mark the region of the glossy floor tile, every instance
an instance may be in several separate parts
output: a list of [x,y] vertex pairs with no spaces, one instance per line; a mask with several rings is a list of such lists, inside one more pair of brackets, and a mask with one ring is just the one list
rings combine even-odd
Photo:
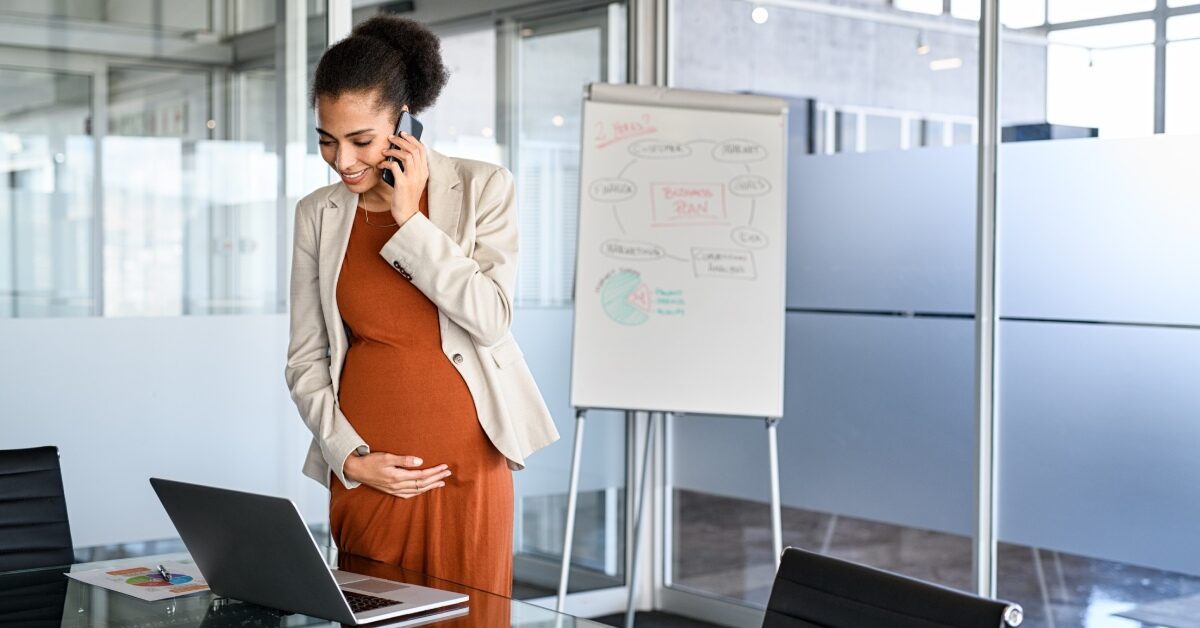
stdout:
[[[1169,624],[1148,624],[1115,615],[1145,603],[1182,598],[1200,593],[1200,577],[1073,555],[1040,548],[1003,544],[998,549],[999,597],[1021,604],[1025,611],[1024,628],[1134,628],[1157,625],[1191,626],[1196,617],[1187,615],[1200,609],[1185,603],[1166,605],[1166,611],[1180,614]],[[769,595],[773,572],[769,509],[766,504],[677,489],[674,495],[674,586],[764,608]],[[963,590],[971,588],[971,538],[792,508],[783,509],[784,544],[820,552]]]

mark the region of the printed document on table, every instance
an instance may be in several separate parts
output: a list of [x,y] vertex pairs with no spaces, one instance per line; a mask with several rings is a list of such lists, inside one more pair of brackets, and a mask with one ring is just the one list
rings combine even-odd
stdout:
[[157,601],[209,590],[208,586],[195,565],[189,562],[162,562],[162,566],[168,571],[169,580],[165,579],[158,569],[159,563],[128,567],[114,567],[78,572],[71,572],[64,574],[71,578],[85,583],[132,596],[145,601]]

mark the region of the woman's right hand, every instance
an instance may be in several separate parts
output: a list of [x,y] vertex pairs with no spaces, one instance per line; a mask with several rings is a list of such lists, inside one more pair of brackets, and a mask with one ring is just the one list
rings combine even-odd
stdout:
[[446,485],[444,479],[452,474],[447,465],[443,464],[424,469],[418,469],[424,462],[416,456],[398,455],[382,452],[373,452],[364,456],[351,454],[346,460],[343,467],[344,475],[349,479],[360,482],[385,493],[406,499]]

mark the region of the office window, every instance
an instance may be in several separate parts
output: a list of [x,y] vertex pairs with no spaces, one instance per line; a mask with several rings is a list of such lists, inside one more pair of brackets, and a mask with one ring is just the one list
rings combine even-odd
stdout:
[[525,303],[547,305],[570,303],[572,294],[579,185],[580,93],[585,84],[603,79],[603,32],[598,27],[568,31],[540,33],[531,28],[520,39],[520,87],[518,119],[519,151],[517,157],[523,205],[522,228],[525,233],[523,254],[527,263],[519,279]]
[[92,78],[89,74],[0,67],[0,82],[14,98],[5,98],[0,104],[3,129],[0,133],[0,168],[6,176],[0,177],[0,317],[78,316],[88,314],[93,304],[91,275],[94,171],[94,143],[86,133],[92,116]]
[[1050,23],[1058,23],[1107,17],[1154,10],[1155,0],[1048,0],[1048,17]]
[[[1000,16],[1002,24],[1010,28],[1024,28],[1042,25],[1046,20],[1044,0],[1006,0],[1000,3]],[[950,11],[952,16],[962,19],[979,20],[981,8],[980,0],[951,0]]]
[[1200,13],[1172,17],[1167,20],[1167,40],[1172,41],[1200,38]]
[[423,141],[439,152],[456,157],[475,159],[495,163],[505,163],[507,156],[497,138],[496,58],[497,40],[495,28],[490,25],[484,28],[441,35],[443,61],[450,73],[450,79],[435,105],[421,115],[424,126]]
[[1153,48],[1154,24],[1150,19],[1107,25],[1051,32],[1047,60],[1047,118],[1051,123],[1098,128],[1101,137],[1126,137],[1152,134],[1154,129],[1154,52]]
[[1200,134],[1200,81],[1195,80],[1200,74],[1200,40],[1169,43],[1167,47],[1167,87],[1165,120],[1167,133],[1176,134]]
[[[254,43],[277,38],[276,2],[265,0],[227,2],[218,25],[210,3],[166,3],[151,12],[145,3],[8,3],[0,15],[55,46],[53,56],[33,45],[0,70],[6,96],[0,107],[0,156],[10,173],[0,184],[0,316],[154,316],[231,313],[270,313],[284,311],[292,208],[301,195],[326,183],[326,169],[311,139],[311,112],[303,98],[312,66],[324,46],[324,20],[308,20],[305,42],[297,41],[298,33],[283,33],[286,40],[304,53],[305,65],[296,72],[277,71],[275,48]],[[309,16],[324,14],[323,0],[286,5]],[[287,93],[301,95],[286,103],[278,100],[283,77],[301,83]]]
[[943,11],[943,4],[942,0],[894,0],[893,4],[897,9],[933,15],[940,15]]

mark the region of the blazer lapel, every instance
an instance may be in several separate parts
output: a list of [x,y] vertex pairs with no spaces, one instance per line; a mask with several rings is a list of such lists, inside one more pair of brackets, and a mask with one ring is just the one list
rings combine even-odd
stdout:
[[320,281],[320,303],[331,304],[325,310],[326,322],[330,331],[330,340],[332,351],[336,354],[342,342],[341,313],[337,311],[337,278],[342,272],[342,262],[346,257],[346,250],[350,243],[350,228],[354,227],[354,212],[358,210],[359,196],[347,189],[346,185],[339,183],[330,194],[320,221],[320,251],[317,261],[317,271]]
[[429,219],[453,240],[460,245],[462,202],[462,183],[456,167],[450,159],[427,147],[430,175],[427,183]]

